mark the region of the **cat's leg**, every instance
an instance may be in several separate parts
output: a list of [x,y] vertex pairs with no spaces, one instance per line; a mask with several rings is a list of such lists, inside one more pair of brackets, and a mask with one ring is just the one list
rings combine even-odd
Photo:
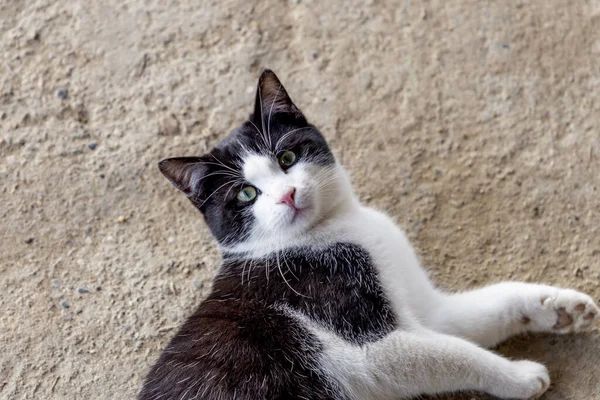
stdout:
[[527,399],[540,395],[546,391],[550,382],[547,370],[543,365],[528,361],[511,361],[465,340],[453,336],[436,333],[417,333],[396,331],[381,340],[361,347],[353,345],[331,334],[321,332],[317,334],[323,344],[322,368],[338,382],[353,399],[403,399],[425,394],[436,394],[464,390],[473,390],[485,392],[504,399]]
[[436,307],[425,315],[419,316],[424,325],[436,331],[461,337],[487,347],[491,347],[516,334],[527,332],[544,332],[561,333],[578,332],[591,328],[598,319],[600,312],[598,307],[590,296],[576,291],[543,285],[514,282],[506,282],[458,294],[442,295],[436,303]]

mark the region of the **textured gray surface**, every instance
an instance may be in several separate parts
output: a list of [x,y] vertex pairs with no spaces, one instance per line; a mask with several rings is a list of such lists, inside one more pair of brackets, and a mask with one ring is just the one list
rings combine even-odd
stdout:
[[[0,260],[0,398],[132,399],[145,373],[180,322],[206,294],[219,257],[198,213],[159,174],[155,165],[162,157],[203,153],[251,111],[256,77],[265,65],[275,70],[300,108],[320,127],[352,174],[359,194],[369,204],[389,211],[408,232],[434,279],[448,289],[464,289],[511,278],[579,288],[600,299],[600,3],[596,1],[339,1],[175,1],[4,1],[0,3]],[[516,358],[530,357],[548,364],[554,383],[545,400],[599,398],[600,337],[597,330],[586,336],[516,339],[499,350]]]

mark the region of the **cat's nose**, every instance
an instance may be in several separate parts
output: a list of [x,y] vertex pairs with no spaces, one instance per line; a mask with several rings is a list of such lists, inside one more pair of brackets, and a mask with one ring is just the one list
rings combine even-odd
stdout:
[[292,189],[285,193],[281,198],[278,203],[279,204],[285,204],[293,208],[296,208],[295,203],[295,194],[296,190],[297,189],[293,188]]

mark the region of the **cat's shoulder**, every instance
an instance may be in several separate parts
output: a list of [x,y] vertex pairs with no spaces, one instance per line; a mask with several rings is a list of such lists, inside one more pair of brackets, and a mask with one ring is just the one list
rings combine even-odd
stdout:
[[392,217],[384,211],[368,206],[360,205],[351,212],[345,214],[334,221],[331,225],[331,230],[338,230],[346,240],[350,239],[351,243],[355,240],[351,240],[358,235],[362,236],[366,233],[372,233],[379,232],[384,233],[392,230],[395,231],[400,230],[400,228]]

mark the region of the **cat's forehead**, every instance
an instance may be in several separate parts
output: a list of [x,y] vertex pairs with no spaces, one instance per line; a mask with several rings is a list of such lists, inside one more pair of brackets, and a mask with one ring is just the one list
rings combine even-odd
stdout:
[[242,169],[244,177],[250,181],[253,181],[267,174],[278,172],[276,170],[276,166],[273,161],[269,158],[265,156],[257,154],[248,154],[243,161],[243,169]]
[[266,184],[282,178],[282,173],[280,167],[276,161],[273,158],[258,154],[252,153],[245,156],[243,160],[242,174],[247,181],[260,185],[261,183]]
[[274,119],[266,127],[258,126],[254,122],[248,121],[233,131],[218,144],[213,151],[228,159],[235,160],[234,163],[243,164],[243,160],[252,155],[258,155],[270,158],[275,158],[284,151],[291,150],[308,162],[312,161],[322,164],[328,164],[334,161],[330,150],[323,136],[314,126],[308,124],[300,125],[280,122]]
[[248,152],[264,154],[266,155],[277,152],[282,147],[300,139],[300,135],[291,135],[303,129],[307,133],[314,128],[309,126],[301,127],[293,125],[285,125],[279,124],[273,121],[266,127],[258,126],[250,120],[243,124],[234,130],[219,143],[216,147],[218,150],[238,153],[239,152]]

